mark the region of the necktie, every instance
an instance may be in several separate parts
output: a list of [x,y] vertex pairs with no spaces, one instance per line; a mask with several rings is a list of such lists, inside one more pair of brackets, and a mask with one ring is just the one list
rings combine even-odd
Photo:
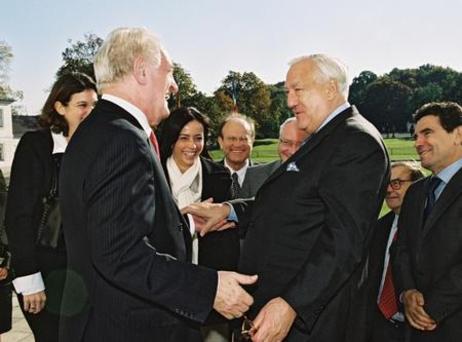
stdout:
[[238,176],[236,172],[233,172],[231,177],[232,179],[232,197],[235,198],[240,198],[241,187],[240,187],[238,179]]
[[[397,299],[394,286],[390,261],[389,260],[387,267],[385,275],[385,279],[383,284],[382,291],[379,298],[378,306],[380,310],[387,320],[391,319],[398,311],[398,306]],[[397,237],[397,231],[396,231],[392,240],[395,241]]]
[[154,150],[159,158],[160,158],[160,152],[158,142],[156,137],[154,133],[155,132],[151,132],[150,136],[149,137],[151,143],[152,143]]
[[426,194],[426,205],[424,211],[424,221],[427,221],[426,220],[430,214],[435,204],[436,200],[435,191],[442,181],[441,179],[435,176],[430,179],[430,180],[427,187]]

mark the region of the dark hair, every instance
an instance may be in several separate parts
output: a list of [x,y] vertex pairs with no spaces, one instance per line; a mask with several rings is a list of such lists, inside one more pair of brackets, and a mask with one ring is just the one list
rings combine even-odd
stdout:
[[421,167],[417,162],[413,161],[397,161],[391,163],[391,168],[398,167],[403,167],[407,169],[409,173],[411,182],[412,181],[416,181],[420,179],[425,177],[425,175]]
[[174,145],[178,139],[181,131],[185,125],[194,120],[199,122],[203,126],[204,136],[204,147],[200,155],[208,159],[211,159],[207,149],[207,141],[209,129],[209,119],[195,108],[193,107],[180,107],[171,112],[168,118],[163,121],[159,129],[159,141],[161,158],[163,163],[172,155]]
[[63,106],[67,106],[73,95],[88,90],[92,90],[97,91],[95,83],[88,75],[78,72],[70,72],[72,73],[67,73],[59,77],[54,83],[41,112],[39,119],[39,123],[41,127],[48,127],[55,133],[62,133],[67,136],[69,127],[67,122],[64,117],[55,110],[55,104],[58,100]]
[[252,140],[253,139],[255,139],[255,121],[251,118],[245,115],[236,112],[232,112],[221,122],[218,128],[218,134],[222,139],[223,137],[223,129],[224,127],[229,121],[239,119],[244,121],[248,123],[250,127],[250,132]]
[[438,117],[441,125],[445,130],[445,131],[449,133],[462,124],[462,107],[458,104],[454,102],[433,102],[424,105],[417,110],[413,116],[415,123],[425,116],[432,115]]

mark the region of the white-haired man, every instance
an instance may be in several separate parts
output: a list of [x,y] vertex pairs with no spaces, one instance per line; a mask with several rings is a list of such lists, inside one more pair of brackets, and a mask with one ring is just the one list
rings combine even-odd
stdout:
[[[327,342],[353,341],[358,325],[356,303],[361,294],[359,284],[366,257],[369,239],[384,197],[389,169],[388,157],[379,132],[347,102],[348,86],[346,70],[342,63],[325,55],[312,55],[293,60],[287,75],[286,84],[288,105],[296,116],[298,127],[311,135],[307,142],[276,171],[271,175],[260,189],[254,201],[235,200],[233,206],[239,220],[239,229],[247,229],[239,268],[243,273],[258,274],[259,282],[248,289],[254,295],[254,304],[246,316],[253,320],[252,341],[306,341]],[[216,221],[228,216],[232,208],[228,204],[207,204],[192,205],[187,211],[207,219],[209,223],[202,227],[205,231]]]
[[121,342],[132,341],[201,341],[198,325],[204,322],[213,308],[228,318],[240,317],[252,302],[252,298],[238,285],[255,281],[255,277],[244,276],[230,272],[219,272],[190,264],[191,248],[191,234],[173,201],[156,152],[157,142],[151,128],[169,115],[166,98],[178,90],[172,75],[173,66],[166,52],[152,33],[146,29],[134,28],[123,28],[112,31],[95,57],[95,74],[102,97],[88,119],[84,121],[74,135],[63,160],[60,187],[61,203],[69,265],[62,308],[61,341]]
[[309,135],[304,131],[298,128],[296,118],[292,117],[285,120],[280,126],[279,135],[279,139],[277,147],[277,151],[280,159],[269,163],[257,165],[249,167],[246,173],[246,177],[242,187],[241,194],[241,198],[249,198],[255,196],[258,190],[269,176],[297,151],[303,142]]

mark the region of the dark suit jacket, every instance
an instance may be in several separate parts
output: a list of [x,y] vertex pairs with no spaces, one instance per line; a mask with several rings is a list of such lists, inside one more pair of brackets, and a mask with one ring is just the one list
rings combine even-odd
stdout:
[[400,293],[409,289],[416,289],[423,293],[425,302],[424,309],[431,317],[437,321],[438,326],[434,332],[422,332],[412,329],[411,341],[432,341],[445,342],[462,340],[462,168],[452,178],[437,201],[425,224],[423,224],[423,213],[426,199],[425,188],[429,177],[417,182],[408,189],[402,207],[399,222],[399,230],[395,260],[393,264],[394,273]]
[[[220,232],[210,233],[203,237],[199,237],[199,264],[213,269],[234,271],[236,270],[239,257],[239,237],[237,229],[230,229]],[[220,203],[231,199],[231,179],[228,169],[222,165],[201,157],[203,184],[201,198],[202,201],[212,197],[216,203]],[[165,173],[169,182],[170,180],[164,164]]]
[[250,166],[247,170],[245,178],[242,186],[241,193],[241,198],[250,198],[256,195],[258,191],[267,178],[281,165],[281,161],[277,160],[269,163]]
[[[376,332],[373,336],[380,336],[382,341],[394,341],[393,337],[397,335],[396,329],[400,329],[404,338],[404,324],[399,324],[399,327],[392,326],[391,322],[388,322],[380,311],[377,304],[377,299],[380,287],[384,269],[384,260],[388,241],[390,233],[395,216],[394,212],[390,212],[378,220],[373,237],[372,237],[368,259],[367,280],[365,283],[368,289],[368,294],[366,298],[366,326],[368,329],[368,336],[372,335],[371,329],[380,329],[380,333]],[[394,332],[393,336],[388,336],[389,330],[384,328],[385,324],[390,324],[390,330]],[[390,254],[389,265],[392,265]],[[400,308],[401,313],[404,309]]]
[[253,318],[270,299],[280,296],[286,300],[297,313],[297,319],[288,336],[287,341],[351,341],[350,335],[355,329],[355,305],[358,295],[358,285],[367,253],[368,243],[383,200],[389,169],[388,157],[380,135],[374,127],[353,109],[349,108],[337,116],[306,142],[301,148],[267,179],[257,194],[255,202],[236,203],[235,208],[242,227],[248,227],[239,268],[242,273],[259,275],[258,284],[250,288],[255,301],[249,314]]
[[[12,255],[12,266],[17,277],[33,274],[43,270],[44,266],[54,268],[49,263],[53,264],[53,260],[48,260],[45,266],[40,255],[48,253],[35,245],[37,232],[43,208],[42,199],[49,191],[54,170],[52,155],[53,143],[49,128],[25,133],[20,141],[16,150],[12,166],[6,211],[5,216],[6,230]],[[64,250],[62,253],[64,258]]]
[[204,321],[211,310],[217,286],[217,275],[215,271],[190,264],[190,237],[189,232],[171,196],[160,162],[153,152],[145,133],[133,117],[115,104],[101,99],[90,116],[80,125],[72,138],[63,160],[60,184],[63,221],[68,254],[68,271],[62,309],[65,315],[61,323],[61,340],[66,342],[81,341],[193,341],[201,339],[197,324]]

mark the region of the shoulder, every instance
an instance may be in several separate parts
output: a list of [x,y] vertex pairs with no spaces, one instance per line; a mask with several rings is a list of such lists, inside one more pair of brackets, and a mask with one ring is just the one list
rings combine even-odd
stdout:
[[218,174],[229,175],[229,171],[224,165],[206,158],[202,157],[200,157],[201,165],[202,163],[203,172],[207,174]]
[[29,131],[24,134],[21,138],[18,145],[17,151],[21,154],[21,151],[35,151],[35,153],[47,152],[51,153],[53,145],[53,143],[50,130],[47,127],[46,129],[42,129],[34,131]]
[[281,165],[281,161],[277,160],[278,161],[268,162],[270,163],[256,165],[249,167],[246,174],[255,175],[266,174],[270,174],[275,170]]
[[394,212],[391,211],[385,215],[378,220],[377,224],[380,226],[391,226],[391,225],[393,222],[395,216]]

